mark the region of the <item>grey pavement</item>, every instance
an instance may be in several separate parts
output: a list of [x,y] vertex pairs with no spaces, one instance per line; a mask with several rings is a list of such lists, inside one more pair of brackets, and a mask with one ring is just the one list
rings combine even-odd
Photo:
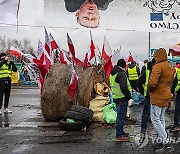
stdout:
[[[3,125],[0,129],[0,154],[11,154],[15,153],[20,154],[24,153],[33,154],[100,154],[116,154],[118,153],[125,154],[129,153],[134,154],[142,153],[143,154],[154,154],[154,149],[151,143],[155,140],[156,135],[153,128],[151,123],[149,121],[149,125],[148,132],[144,138],[144,142],[139,143],[140,135],[140,119],[142,111],[142,106],[135,106],[130,110],[132,111],[131,115],[133,120],[127,121],[125,130],[130,132],[131,138],[131,142],[125,143],[115,143],[115,125],[110,125],[94,123],[88,129],[79,131],[65,131],[59,130],[58,126],[58,122],[49,122],[45,121],[41,113],[40,104],[40,91],[36,88],[13,88],[12,91],[10,101],[10,109],[14,112],[11,114],[3,114],[0,118],[0,122],[1,120]],[[176,154],[180,154],[180,141],[178,138],[178,134],[170,134],[171,143],[175,150],[173,153]],[[173,114],[166,114],[166,124],[168,125],[173,122]]]

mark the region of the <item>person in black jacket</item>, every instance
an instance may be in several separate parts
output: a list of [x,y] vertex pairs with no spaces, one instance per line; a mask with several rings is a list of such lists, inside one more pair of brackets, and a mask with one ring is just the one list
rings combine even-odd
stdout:
[[141,70],[141,74],[143,74],[144,71],[145,73],[147,66],[148,60],[144,60],[144,65]]
[[[150,96],[147,90],[147,86],[148,80],[150,76],[150,74],[152,70],[153,65],[155,64],[155,60],[153,58],[153,60],[147,63],[147,69],[144,71],[143,72],[139,78],[138,83],[137,81],[137,86],[139,91],[145,98],[144,102],[144,106],[142,114],[141,125],[141,133],[145,133],[146,131],[148,119],[150,115]],[[146,72],[149,71],[149,74]]]
[[175,92],[176,94],[175,101],[175,105],[174,118],[174,122],[173,126],[170,131],[171,132],[179,131],[180,129],[179,123],[180,121],[180,86],[178,82],[180,82],[180,71],[179,69],[176,73],[175,77],[172,84],[171,91],[171,92],[174,97]]
[[[4,53],[1,53],[0,56],[0,109],[2,108],[3,98],[4,94],[5,95],[4,104],[4,112],[8,113],[12,113],[13,112],[8,109],[8,106],[9,102],[11,87],[11,79],[12,71],[15,72],[17,72],[17,69],[14,63],[15,62],[9,61],[9,58],[11,58]],[[1,110],[0,113],[1,114],[2,114]]]
[[117,107],[117,111],[116,130],[116,141],[121,142],[125,142],[129,141],[128,133],[126,133],[123,131],[123,127],[125,119],[127,112],[128,102],[131,98],[132,89],[131,87],[125,71],[126,63],[124,59],[120,59],[119,61],[118,59],[117,66],[116,64],[111,72],[110,78],[110,82],[111,88],[114,104],[115,102]]

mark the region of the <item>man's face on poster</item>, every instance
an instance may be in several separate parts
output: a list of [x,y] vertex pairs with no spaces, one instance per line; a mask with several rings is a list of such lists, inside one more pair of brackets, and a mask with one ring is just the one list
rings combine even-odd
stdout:
[[99,23],[99,18],[100,20],[98,9],[96,4],[91,0],[86,0],[77,11],[76,13],[77,19],[77,20],[82,26],[90,28],[94,28],[98,27]]

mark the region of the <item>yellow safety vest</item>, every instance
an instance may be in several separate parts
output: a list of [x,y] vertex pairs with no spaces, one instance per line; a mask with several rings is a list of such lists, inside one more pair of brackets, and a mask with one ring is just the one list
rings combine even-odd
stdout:
[[[116,74],[112,76],[111,74],[109,79],[110,79],[111,90],[112,92],[113,99],[117,99],[125,97],[125,96],[122,92],[120,88],[120,85],[116,82],[115,81],[117,74]],[[127,83],[128,89],[132,95],[132,89],[128,79],[127,77]]]
[[5,64],[3,64],[3,65],[0,69],[0,79],[3,78],[10,77],[10,79],[12,75],[12,71],[8,68],[10,67]]
[[176,75],[179,69],[180,68],[175,67],[175,68],[174,79]]
[[128,74],[129,80],[138,80],[139,77],[138,76],[137,70],[136,66],[133,68],[128,68]]
[[144,96],[147,96],[147,87],[150,75],[150,70],[146,70],[146,80],[144,86]]
[[177,73],[176,71],[177,77],[177,81],[178,79],[177,85],[175,89],[175,93],[176,92],[179,90],[180,86],[180,69],[178,69]]

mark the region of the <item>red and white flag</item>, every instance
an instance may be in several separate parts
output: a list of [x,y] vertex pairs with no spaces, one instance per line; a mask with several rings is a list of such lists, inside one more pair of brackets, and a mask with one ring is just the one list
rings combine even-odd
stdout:
[[72,72],[70,84],[69,83],[68,90],[67,91],[69,96],[72,97],[73,97],[77,89],[78,83],[78,77],[76,73],[73,64],[72,66]]
[[69,50],[72,55],[73,59],[75,59],[75,51],[74,46],[70,37],[68,33],[67,34],[67,39]]
[[20,51],[20,49],[13,46],[11,46],[9,50],[9,54],[15,56],[19,57],[17,58],[22,58],[23,54],[24,53]]
[[91,50],[89,61],[93,58],[95,57],[95,47],[92,37],[91,30],[90,33],[91,41],[90,48],[90,52]]
[[71,59],[68,52],[62,49],[62,51],[61,49],[59,55],[60,63],[65,64],[71,64],[71,62],[72,64]]
[[79,66],[82,66],[83,68],[84,64],[84,63],[75,56],[75,49],[71,39],[69,35],[68,34],[67,32],[67,39],[69,50],[72,55],[72,60],[74,63],[75,64]]
[[102,50],[102,58],[106,61],[108,61],[111,56],[112,56],[112,51],[109,43],[106,38],[105,36],[104,38],[104,42]]
[[90,66],[89,62],[91,57],[91,51],[90,46],[89,48],[85,55],[84,62],[84,66],[82,67],[86,68]]
[[16,24],[17,22],[17,18],[19,7],[20,0],[0,0],[0,23],[7,24]]
[[129,51],[129,56],[127,58],[126,63],[130,63],[130,62],[134,61],[133,57]]
[[105,62],[104,69],[105,73],[107,77],[109,77],[111,72],[113,68],[112,61],[111,62],[111,57]]
[[49,55],[50,57],[51,55],[51,48],[49,36],[47,31],[45,27],[44,26],[45,32],[45,49]]
[[42,60],[43,64],[44,66],[45,64],[45,67],[48,71],[51,66],[51,59],[47,51],[40,41],[39,41],[38,45],[38,49],[41,54],[42,52],[41,58],[38,60]]
[[115,50],[111,57],[105,62],[104,69],[105,72],[107,77],[109,77],[111,72],[113,68],[117,63],[117,62],[120,58],[120,49],[116,49],[118,50]]
[[51,33],[49,35],[49,39],[51,47],[52,50],[57,49],[59,48]]

